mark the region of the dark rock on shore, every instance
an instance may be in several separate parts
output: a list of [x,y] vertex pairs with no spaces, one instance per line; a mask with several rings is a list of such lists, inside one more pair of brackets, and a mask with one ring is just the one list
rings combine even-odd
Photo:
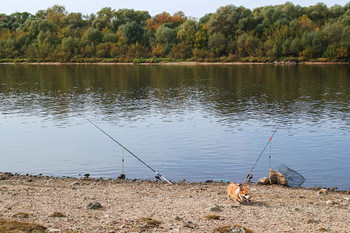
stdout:
[[89,203],[86,207],[86,209],[92,209],[96,210],[97,209],[101,209],[102,207],[102,205],[98,202],[91,202],[93,203]]
[[274,170],[270,169],[269,172],[270,185],[271,184],[276,184],[286,186],[288,183],[288,181],[283,174]]
[[263,177],[259,179],[258,182],[259,185],[267,185],[269,182],[269,178],[267,177]]

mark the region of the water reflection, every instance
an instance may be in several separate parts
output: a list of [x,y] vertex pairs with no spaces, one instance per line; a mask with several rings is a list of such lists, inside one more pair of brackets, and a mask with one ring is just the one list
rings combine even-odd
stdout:
[[92,112],[107,117],[115,116],[125,119],[134,120],[154,114],[167,114],[189,110],[199,109],[205,114],[214,114],[218,117],[230,123],[247,119],[256,119],[260,120],[286,118],[293,122],[304,121],[316,122],[332,119],[341,119],[348,124],[349,120],[350,85],[349,74],[349,67],[345,65],[328,65],[319,66],[315,65],[283,66],[264,65],[222,66],[126,66],[66,65],[0,65],[1,110],[3,114],[15,112],[19,114],[37,115],[63,119],[72,115]]

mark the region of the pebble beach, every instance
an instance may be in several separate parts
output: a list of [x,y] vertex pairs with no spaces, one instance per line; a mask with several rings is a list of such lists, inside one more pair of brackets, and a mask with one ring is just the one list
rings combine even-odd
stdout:
[[350,232],[350,191],[335,191],[319,188],[308,189],[304,188],[292,188],[276,185],[260,185],[252,183],[246,185],[250,188],[251,204],[237,204],[226,196],[227,183],[211,182],[195,183],[181,182],[170,185],[164,182],[139,180],[112,180],[95,179],[87,177],[79,178],[64,178],[0,173],[0,232],[174,232]]

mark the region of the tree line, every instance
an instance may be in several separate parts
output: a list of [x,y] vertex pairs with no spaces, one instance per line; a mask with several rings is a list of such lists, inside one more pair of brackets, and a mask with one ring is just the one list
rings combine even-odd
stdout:
[[34,14],[26,12],[18,12],[8,15],[0,13],[0,61],[75,62],[148,62],[171,61],[253,61],[262,62],[280,60],[311,61],[350,61],[350,2],[344,6],[336,5],[329,7],[322,3],[306,7],[287,2],[281,5],[260,7],[251,10],[241,6],[228,5],[218,8],[215,13],[205,14],[200,20],[185,16],[183,12],[179,12],[172,14],[165,12],[152,16],[146,11],[139,11],[132,9],[123,9],[115,10],[109,7],[103,8],[95,14],[85,15],[81,13],[69,12],[62,6],[56,5],[45,10],[41,10]]

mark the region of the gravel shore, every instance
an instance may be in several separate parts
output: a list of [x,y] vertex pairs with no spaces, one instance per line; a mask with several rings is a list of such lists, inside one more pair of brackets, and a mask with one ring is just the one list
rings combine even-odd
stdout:
[[23,223],[34,223],[43,227],[41,232],[245,232],[350,232],[350,195],[348,191],[341,192],[331,191],[324,189],[297,189],[274,185],[262,186],[255,184],[248,184],[252,200],[250,204],[237,205],[233,201],[228,199],[226,193],[227,183],[206,182],[202,183],[190,183],[182,182],[171,185],[161,182],[154,181],[108,180],[85,178],[59,178],[42,176],[16,175],[5,173],[0,173],[0,232],[27,232],[3,227],[8,223],[16,224]]

